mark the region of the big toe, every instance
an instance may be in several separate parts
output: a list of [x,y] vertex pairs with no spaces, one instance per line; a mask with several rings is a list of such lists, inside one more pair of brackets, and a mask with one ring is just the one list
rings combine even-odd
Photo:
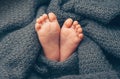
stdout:
[[51,21],[57,20],[57,19],[55,14],[51,12],[51,13],[48,14],[50,22]]
[[65,27],[70,28],[72,26],[73,20],[70,18],[69,18],[64,22],[63,27]]

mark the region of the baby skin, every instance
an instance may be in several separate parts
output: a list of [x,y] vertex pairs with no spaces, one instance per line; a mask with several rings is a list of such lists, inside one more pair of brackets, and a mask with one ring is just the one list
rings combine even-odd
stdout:
[[60,30],[60,26],[57,20],[57,18],[55,14],[54,13],[50,13],[48,14],[44,14],[41,16],[36,20],[35,29],[37,33],[40,43],[43,49],[44,54],[46,57],[47,58],[54,61],[58,61],[61,62],[66,60],[76,49],[80,42],[83,38],[82,27],[81,29],[80,23],[79,25],[77,21],[74,21],[70,18],[67,19],[64,23],[61,29]]

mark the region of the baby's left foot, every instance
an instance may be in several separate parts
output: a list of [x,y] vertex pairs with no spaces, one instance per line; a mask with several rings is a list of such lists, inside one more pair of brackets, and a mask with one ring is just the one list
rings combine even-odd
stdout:
[[58,61],[59,59],[59,52],[60,54],[59,45],[59,39],[60,31],[60,27],[57,20],[56,15],[53,13],[52,13],[47,14],[49,15],[45,14],[39,18],[38,18],[36,23],[35,28],[37,32],[39,40],[41,44],[45,55],[48,59]]
[[77,21],[72,22],[74,21],[71,19],[67,19],[63,25],[62,30],[61,28],[60,41],[60,61],[63,61],[67,59],[76,49],[78,45],[83,38],[82,28],[81,27],[78,23]]

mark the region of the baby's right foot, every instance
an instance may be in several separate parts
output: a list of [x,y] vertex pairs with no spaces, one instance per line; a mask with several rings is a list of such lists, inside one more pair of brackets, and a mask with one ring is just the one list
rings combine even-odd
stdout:
[[49,15],[45,14],[39,18],[38,18],[35,26],[36,32],[37,30],[38,37],[42,46],[43,50],[45,55],[48,59],[58,61],[59,59],[59,52],[60,54],[59,45],[59,39],[60,31],[60,27],[58,23],[57,19],[54,13],[51,13],[47,14]]
[[61,30],[60,39],[60,61],[63,61],[67,59],[76,49],[81,40],[82,40],[83,36],[82,29],[80,25],[79,25],[77,21],[72,22],[74,21],[71,19],[67,19],[64,24]]

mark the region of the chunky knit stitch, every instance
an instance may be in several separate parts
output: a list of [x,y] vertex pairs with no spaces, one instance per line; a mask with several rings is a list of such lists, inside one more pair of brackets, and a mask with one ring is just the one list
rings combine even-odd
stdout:
[[[120,22],[119,24],[120,18],[120,0],[0,0],[0,79],[120,79]],[[43,55],[42,49],[35,31],[34,28],[35,21],[38,17],[44,13],[48,13],[50,12],[54,12],[57,16],[59,22],[61,26],[66,19],[70,17],[74,20],[78,20],[81,25],[82,26],[85,37],[84,38],[76,50],[66,61],[62,62],[57,62],[49,60]]]

